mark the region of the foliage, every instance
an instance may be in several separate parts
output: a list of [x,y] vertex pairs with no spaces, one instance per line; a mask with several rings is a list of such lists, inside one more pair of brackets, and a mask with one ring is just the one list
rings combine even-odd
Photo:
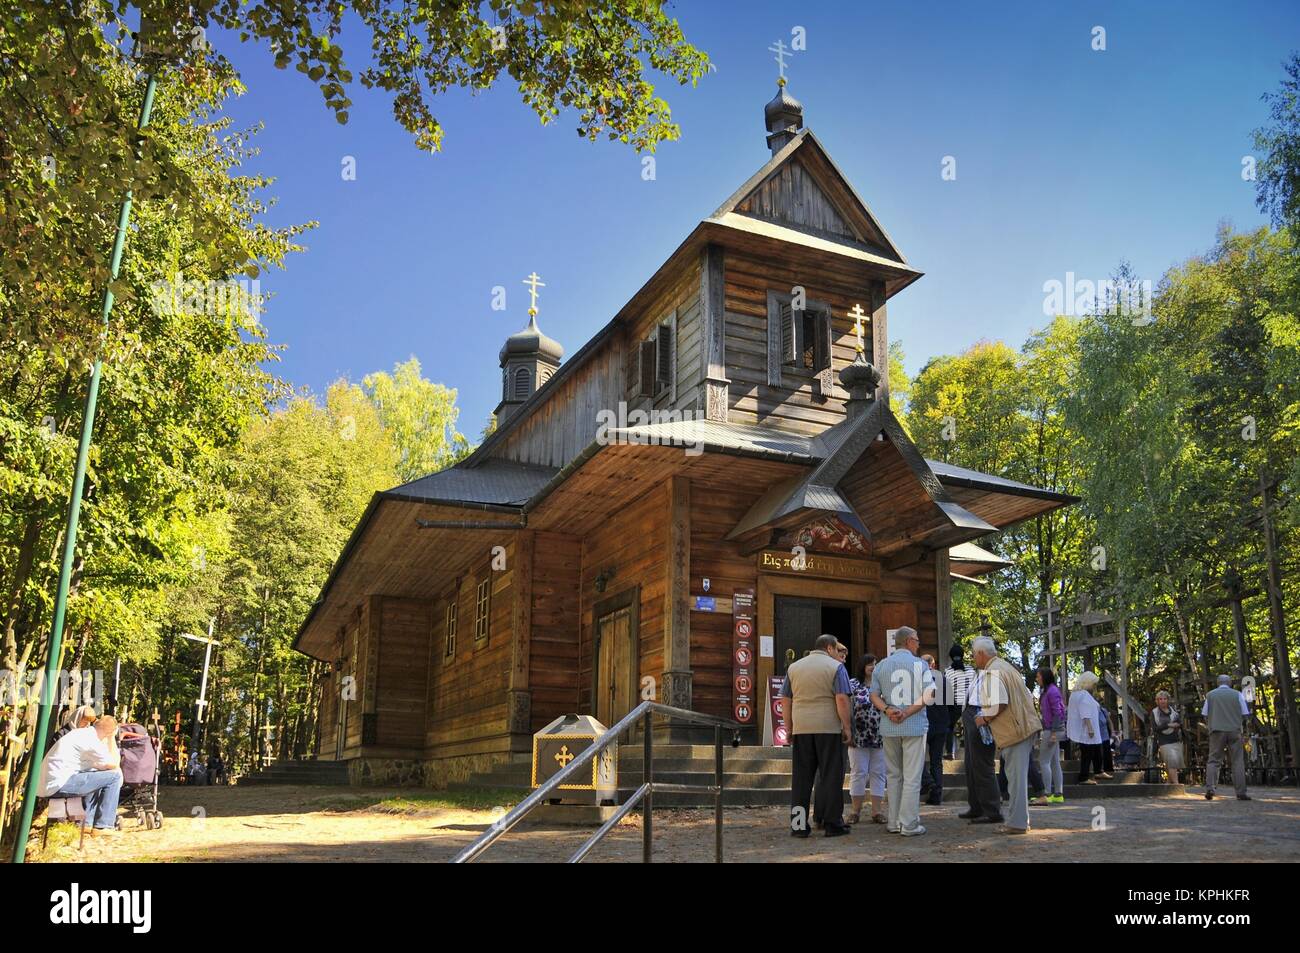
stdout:
[[1300,53],[1293,53],[1285,65],[1285,77],[1277,90],[1263,94],[1263,99],[1269,105],[1271,124],[1254,131],[1254,148],[1265,154],[1257,169],[1257,203],[1261,211],[1269,214],[1275,227],[1300,227]]
[[708,68],[707,57],[687,42],[677,21],[667,16],[658,0],[493,0],[471,3],[446,3],[430,0],[168,0],[138,0],[142,14],[157,22],[192,28],[220,27],[246,40],[268,43],[278,69],[293,66],[318,86],[326,104],[340,122],[347,122],[353,74],[345,63],[341,37],[358,22],[370,52],[370,64],[359,74],[362,85],[392,94],[394,116],[423,150],[439,151],[445,130],[434,114],[433,99],[455,88],[481,93],[508,76],[523,102],[548,124],[566,108],[578,112],[578,134],[594,141],[602,136],[653,152],[657,144],[680,136],[667,105],[644,75],[648,69],[680,84],[695,84]]
[[374,406],[385,430],[396,446],[400,457],[398,472],[400,482],[408,482],[445,468],[468,455],[470,448],[467,439],[455,429],[459,411],[455,405],[457,390],[423,379],[419,361],[412,356],[407,362],[396,365],[392,374],[380,371],[368,375],[362,380],[361,389]]

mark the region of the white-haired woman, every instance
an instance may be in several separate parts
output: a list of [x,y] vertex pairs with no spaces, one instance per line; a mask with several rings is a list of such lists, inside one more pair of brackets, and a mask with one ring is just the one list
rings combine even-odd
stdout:
[[1180,771],[1184,769],[1184,754],[1181,715],[1171,704],[1169,692],[1162,690],[1156,694],[1156,707],[1152,709],[1152,725],[1156,741],[1171,784],[1179,784]]
[[94,707],[90,705],[82,705],[70,711],[59,728],[54,733],[48,743],[50,747],[70,731],[90,726],[96,721],[97,717]]
[[1075,679],[1069,699],[1067,714],[1067,737],[1080,748],[1078,784],[1097,784],[1096,780],[1091,777],[1092,770],[1101,771],[1101,750],[1100,707],[1092,693],[1100,680],[1093,672],[1083,672]]

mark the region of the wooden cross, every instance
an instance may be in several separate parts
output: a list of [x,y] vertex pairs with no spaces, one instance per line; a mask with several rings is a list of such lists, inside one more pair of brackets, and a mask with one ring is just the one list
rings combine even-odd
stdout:
[[775,59],[778,64],[779,70],[779,85],[784,86],[786,83],[785,71],[786,65],[786,53],[790,51],[779,38],[775,45],[769,48],[769,51],[776,53]]
[[567,767],[568,763],[575,759],[576,755],[570,753],[566,744],[554,755],[554,759],[560,764],[561,768]]
[[855,303],[853,309],[849,312],[849,316],[853,318],[856,338],[856,347],[857,353],[862,354],[864,351],[864,331],[863,322],[868,316],[862,309],[860,303]]
[[528,313],[534,317],[537,313],[536,303],[537,299],[537,289],[545,286],[537,274],[533,271],[522,283],[529,286],[530,292],[530,307]]

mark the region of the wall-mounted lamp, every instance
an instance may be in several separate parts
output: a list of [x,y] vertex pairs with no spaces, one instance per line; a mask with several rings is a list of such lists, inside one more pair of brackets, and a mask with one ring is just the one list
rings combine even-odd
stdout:
[[615,577],[615,569],[609,568],[603,571],[596,577],[594,585],[596,592],[603,593],[606,589],[608,582]]

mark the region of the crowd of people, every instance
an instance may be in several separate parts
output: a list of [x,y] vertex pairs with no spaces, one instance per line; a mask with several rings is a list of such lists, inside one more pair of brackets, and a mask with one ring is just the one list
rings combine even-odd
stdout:
[[[847,835],[864,818],[902,836],[924,835],[919,802],[943,803],[943,760],[955,757],[960,724],[968,807],[957,816],[975,824],[999,825],[1003,833],[1022,836],[1031,830],[1029,807],[1064,804],[1063,746],[1074,745],[1079,759],[1078,784],[1087,785],[1115,776],[1115,755],[1109,713],[1097,697],[1100,678],[1087,670],[1075,679],[1066,704],[1054,670],[1044,665],[1033,674],[1038,690],[1036,698],[1019,669],[1000,656],[994,639],[982,635],[971,643],[969,666],[959,645],[952,648],[950,668],[940,672],[932,655],[921,654],[918,632],[906,626],[895,631],[895,649],[885,658],[864,654],[849,674],[847,649],[834,635],[821,635],[810,652],[789,665],[780,695],[782,715],[792,746],[791,834],[807,838],[815,827],[831,837]],[[1205,799],[1214,799],[1221,767],[1230,761],[1236,797],[1247,800],[1242,724],[1249,711],[1244,697],[1223,674],[1201,708],[1209,736]],[[1159,692],[1148,722],[1171,783],[1177,784],[1185,768],[1183,719],[1166,692]],[[843,793],[846,770],[849,778],[850,810],[845,815]]]

